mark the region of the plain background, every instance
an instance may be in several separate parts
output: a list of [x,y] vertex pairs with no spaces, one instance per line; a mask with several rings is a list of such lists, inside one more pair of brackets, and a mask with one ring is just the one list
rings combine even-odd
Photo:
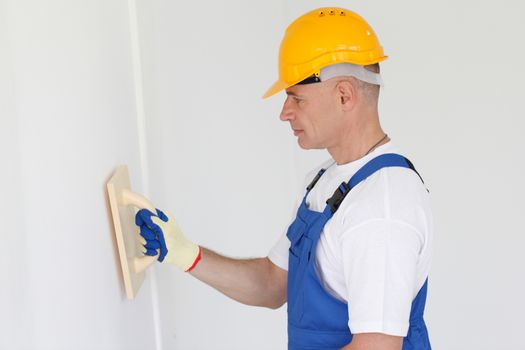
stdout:
[[523,88],[525,49],[523,43],[525,5],[519,1],[324,1],[200,1],[188,2],[131,0],[127,1],[0,0],[0,155],[3,163],[0,174],[3,252],[0,256],[0,349],[286,349],[286,306],[276,311],[242,306],[168,265],[154,266],[135,301],[125,299],[103,185],[117,164],[128,164],[134,190],[147,194],[157,206],[172,213],[191,240],[232,257],[263,257],[283,233],[292,215],[306,173],[328,157],[324,151],[300,151],[288,125],[278,120],[283,94],[264,100],[260,98],[277,76],[277,50],[285,27],[299,15],[317,7],[338,5],[356,11],[371,23],[390,59],[381,65],[385,88],[381,91],[380,113],[385,131],[415,164],[432,193],[436,226],[434,261],[430,281],[426,318],[434,349],[525,349],[520,335],[525,323],[525,267],[524,188],[520,180],[525,167]]

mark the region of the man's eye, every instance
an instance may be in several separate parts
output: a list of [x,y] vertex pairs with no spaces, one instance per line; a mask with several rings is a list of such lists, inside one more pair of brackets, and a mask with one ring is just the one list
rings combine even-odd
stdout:
[[301,102],[302,100],[302,99],[297,97],[293,97],[294,101],[297,103]]

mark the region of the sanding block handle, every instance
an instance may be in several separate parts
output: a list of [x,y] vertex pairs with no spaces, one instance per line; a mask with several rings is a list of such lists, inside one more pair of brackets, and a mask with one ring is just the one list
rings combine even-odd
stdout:
[[[126,206],[132,205],[140,209],[144,208],[156,214],[156,210],[154,206],[148,199],[141,195],[137,193],[133,192],[128,189],[122,189],[121,194],[121,203]],[[132,259],[132,268],[135,273],[139,273],[145,270],[149,266],[157,260],[157,256],[145,256],[141,257],[136,257]]]

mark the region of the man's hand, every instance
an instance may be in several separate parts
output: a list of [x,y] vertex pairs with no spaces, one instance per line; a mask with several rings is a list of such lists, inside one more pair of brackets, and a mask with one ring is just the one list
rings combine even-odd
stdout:
[[164,260],[177,266],[184,271],[189,271],[196,265],[200,258],[200,247],[194,243],[186,239],[181,230],[170,215],[166,215],[157,208],[157,216],[145,209],[141,209],[136,216],[136,223],[140,228],[140,233],[144,240],[143,243],[146,250],[145,255],[156,255],[159,249],[159,259],[160,263]]
[[[146,250],[143,254],[151,256],[159,255],[158,261],[162,262],[167,254],[168,251],[162,230],[152,221],[152,216],[156,215],[147,209],[140,209],[135,216],[135,224],[140,227],[140,233],[143,238],[143,245]],[[157,215],[159,217],[164,221],[168,220],[164,213],[158,209],[156,209]]]

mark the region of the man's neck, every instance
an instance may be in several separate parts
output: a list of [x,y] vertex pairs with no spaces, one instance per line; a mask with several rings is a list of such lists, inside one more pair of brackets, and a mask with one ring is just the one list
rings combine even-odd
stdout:
[[327,149],[330,154],[339,166],[359,159],[371,152],[376,148],[386,143],[390,140],[389,138],[382,129],[377,118],[373,118],[374,122],[369,122],[359,127],[354,126],[349,128],[341,134],[340,142],[332,147]]

